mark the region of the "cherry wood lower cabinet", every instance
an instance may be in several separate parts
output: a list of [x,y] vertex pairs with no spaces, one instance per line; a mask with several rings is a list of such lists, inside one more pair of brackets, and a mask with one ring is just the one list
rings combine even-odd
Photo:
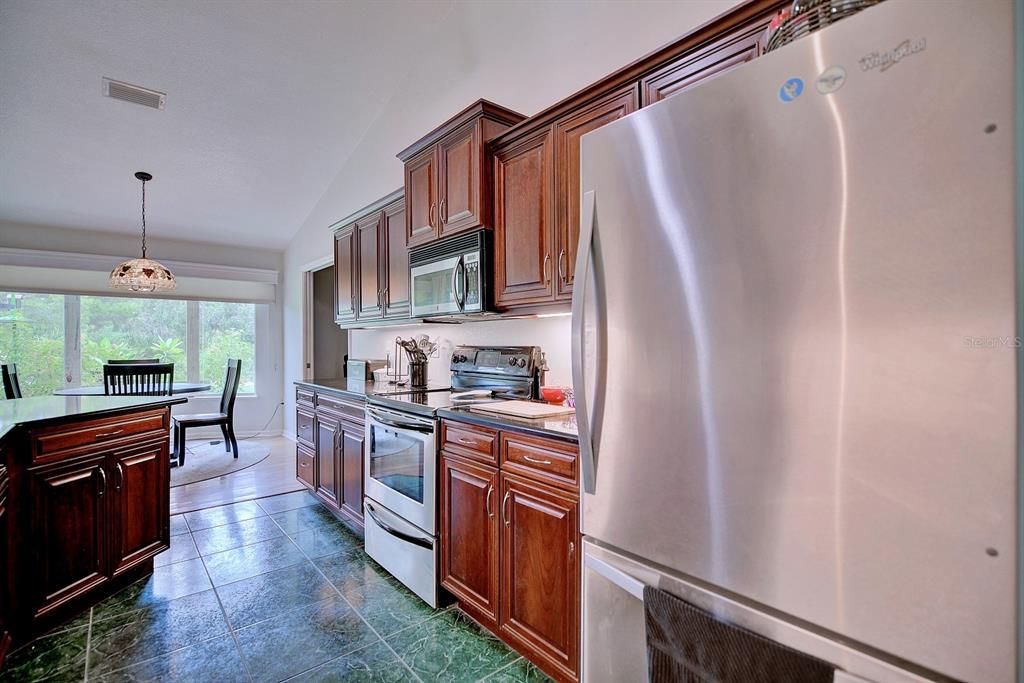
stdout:
[[579,510],[578,481],[563,474],[557,476],[543,469],[550,458],[536,458],[539,468],[524,467],[518,457],[524,447],[565,458],[576,457],[576,447],[568,442],[479,427],[444,420],[441,433],[459,433],[465,429],[490,435],[499,445],[499,466],[489,463],[490,454],[442,445],[441,459],[441,584],[459,600],[460,607],[555,679],[575,682],[579,672],[580,609]]
[[6,571],[0,594],[0,653],[3,649],[3,627],[8,625],[18,641],[39,633],[153,569],[153,557],[169,548],[170,532],[169,510],[170,466],[169,438],[170,408],[148,406],[133,412],[89,420],[67,417],[63,423],[17,429],[4,437],[8,445],[3,456],[9,481],[0,485],[0,558]]
[[304,385],[296,390],[296,478],[312,492],[331,511],[346,518],[363,528],[363,466],[365,433],[364,414],[364,401]]

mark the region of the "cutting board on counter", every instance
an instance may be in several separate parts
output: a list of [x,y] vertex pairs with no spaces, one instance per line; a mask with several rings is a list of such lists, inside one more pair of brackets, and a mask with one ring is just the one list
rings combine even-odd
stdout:
[[473,411],[501,414],[525,418],[543,418],[571,414],[575,412],[573,408],[536,402],[513,400],[476,405],[472,407]]

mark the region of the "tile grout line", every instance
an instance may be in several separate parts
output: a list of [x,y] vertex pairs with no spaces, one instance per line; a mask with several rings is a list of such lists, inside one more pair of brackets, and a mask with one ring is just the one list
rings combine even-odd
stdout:
[[[338,588],[326,575],[323,571],[303,549],[289,537],[306,559],[312,564],[315,569],[341,599],[359,618],[396,658],[412,676],[414,680],[422,682],[420,678],[394,649],[366,619],[342,593]],[[329,662],[334,661],[348,655],[338,655],[340,656],[321,663],[316,666],[299,673],[304,673]],[[278,520],[273,520],[276,525]],[[284,532],[283,526],[281,529]]]
[[228,630],[234,644],[245,673],[250,682],[255,680],[250,670],[248,663],[240,646],[237,636],[225,610],[216,586],[214,586],[212,577],[204,559],[200,556],[200,560],[207,576]]

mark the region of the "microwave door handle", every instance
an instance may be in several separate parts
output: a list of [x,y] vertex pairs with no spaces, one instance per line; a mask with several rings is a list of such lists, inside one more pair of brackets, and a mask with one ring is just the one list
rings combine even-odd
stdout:
[[457,291],[457,287],[459,264],[461,261],[461,257],[459,257],[459,261],[453,266],[451,273],[451,281],[450,285],[452,296],[457,307],[461,312],[461,307],[459,304],[459,299]]
[[466,267],[464,258],[460,257],[459,262],[456,268],[456,277],[455,281],[456,285],[455,291],[456,301],[460,311],[464,311],[466,300]]

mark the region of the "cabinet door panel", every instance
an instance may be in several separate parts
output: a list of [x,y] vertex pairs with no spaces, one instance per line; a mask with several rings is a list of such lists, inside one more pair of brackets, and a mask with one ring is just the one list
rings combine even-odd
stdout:
[[169,443],[164,438],[148,445],[129,450],[115,452],[109,460],[114,494],[112,499],[114,512],[113,543],[113,574],[116,575],[169,548]]
[[508,308],[518,304],[542,303],[551,300],[553,294],[552,271],[554,265],[552,251],[553,234],[551,222],[551,129],[547,128],[534,137],[508,148],[499,150],[494,154],[495,214],[495,303],[498,308]]
[[406,229],[407,245],[411,247],[434,239],[437,233],[435,227],[436,198],[435,149],[431,148],[411,159],[405,164],[406,216]]
[[572,495],[502,473],[502,562],[501,629],[509,637],[546,659],[570,676],[577,672],[579,616],[578,575],[578,503]]
[[316,491],[316,460],[315,453],[301,444],[297,444],[296,449],[296,478],[312,491]]
[[337,453],[341,447],[339,440],[340,432],[340,425],[338,421],[318,414],[316,421],[316,429],[317,433],[316,446],[316,492],[318,496],[330,505],[339,506],[339,478]]
[[762,51],[761,41],[773,13],[766,14],[705,46],[662,67],[641,80],[642,105],[646,106],[683,91],[707,78],[724,72],[757,57]]
[[355,233],[354,226],[349,226],[338,231],[335,236],[335,291],[336,321],[352,321],[355,316],[355,291],[354,286],[357,261],[355,259]]
[[342,488],[342,506],[344,510],[361,520],[363,516],[363,488],[364,426],[353,423],[342,423],[342,469],[343,473]]
[[381,216],[378,212],[357,222],[356,227],[356,241],[358,257],[358,281],[357,293],[358,313],[356,317],[360,320],[372,319],[381,317],[383,308],[381,300],[382,286],[380,279],[379,257]]
[[441,521],[441,583],[461,601],[472,606],[478,614],[496,625],[499,584],[498,470],[442,455]]
[[78,593],[106,581],[108,534],[110,519],[108,498],[112,493],[112,485],[105,470],[106,454],[81,460],[71,465],[56,464],[28,470],[31,491],[28,501],[31,508],[31,547],[25,550],[33,555],[33,603],[36,615],[43,614]]
[[406,212],[404,199],[384,208],[382,222],[382,243],[386,252],[382,257],[383,269],[383,292],[384,314],[385,318],[404,318],[410,315],[409,256],[406,241]]
[[481,163],[477,124],[470,124],[456,131],[440,142],[438,146],[438,160],[439,182],[438,189],[439,235],[443,237],[480,225],[480,182],[478,176]]
[[636,86],[630,85],[556,123],[554,127],[555,173],[555,231],[557,247],[556,264],[556,295],[558,299],[571,299],[580,224],[580,139],[583,135],[636,111],[639,105],[639,96]]

